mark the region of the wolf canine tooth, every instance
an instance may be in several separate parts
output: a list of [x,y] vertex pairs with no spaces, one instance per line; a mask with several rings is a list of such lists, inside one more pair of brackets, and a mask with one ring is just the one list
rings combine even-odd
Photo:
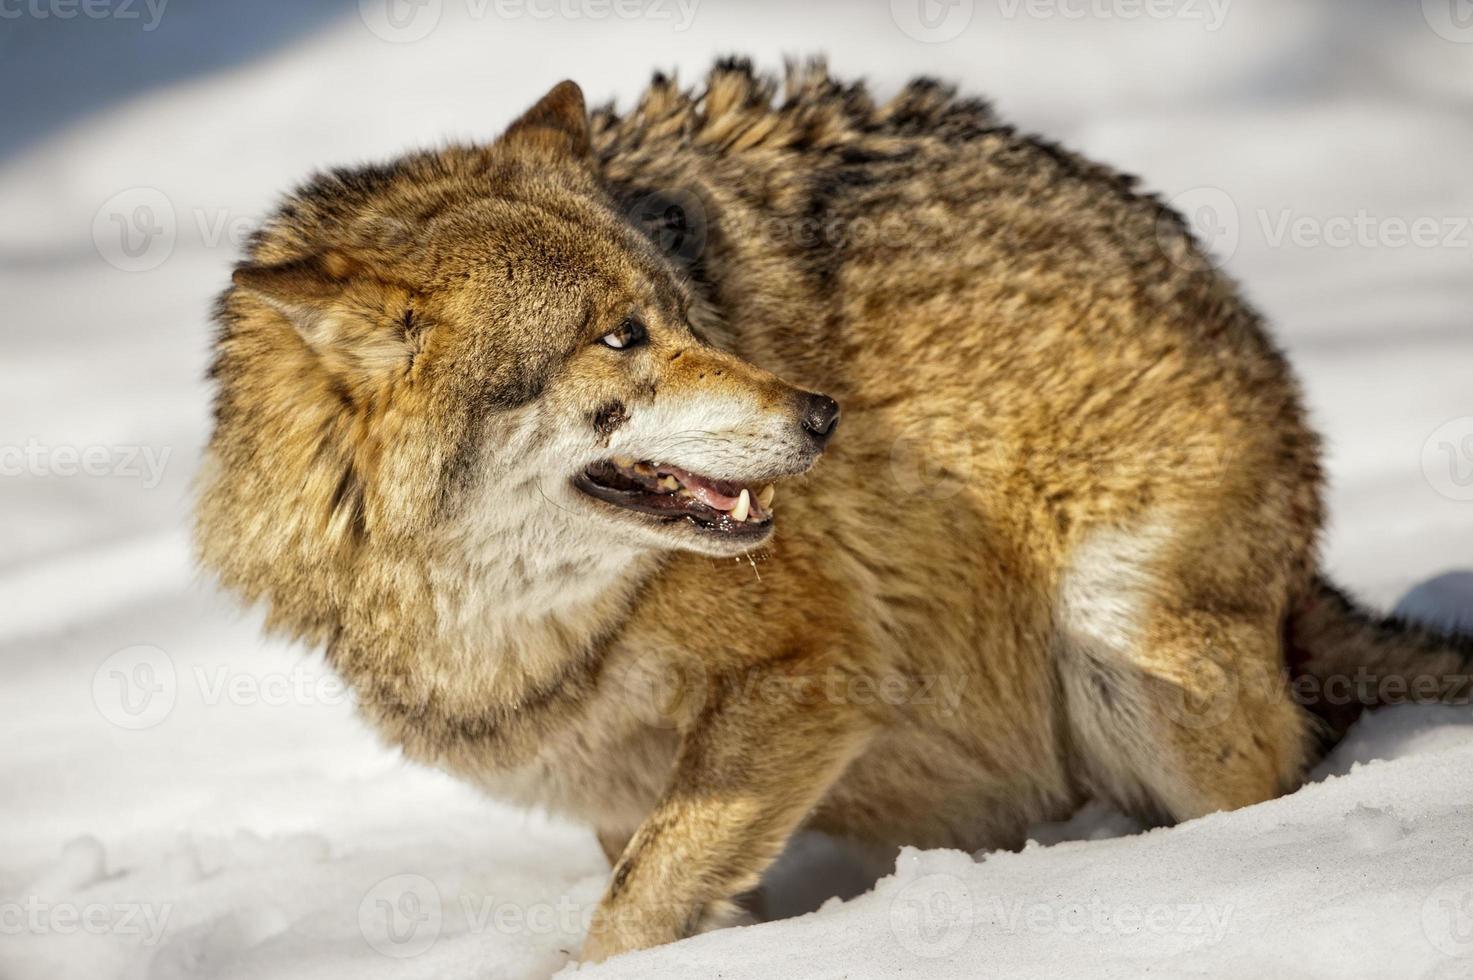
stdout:
[[768,484],[762,488],[757,497],[758,504],[765,510],[770,508],[775,497],[775,485]]
[[630,469],[635,466],[636,461],[633,457],[622,455],[614,455],[609,460],[616,466],[622,469]]
[[732,518],[736,521],[741,522],[746,520],[750,512],[750,507],[751,503],[749,491],[745,488],[741,490],[736,506],[731,512]]

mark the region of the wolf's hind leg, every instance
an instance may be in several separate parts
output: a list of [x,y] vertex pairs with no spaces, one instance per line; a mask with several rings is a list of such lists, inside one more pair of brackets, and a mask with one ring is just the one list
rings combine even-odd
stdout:
[[1221,576],[1213,581],[1218,593],[1210,600],[1190,586],[1190,572],[1167,572],[1160,563],[1163,540],[1146,536],[1111,534],[1089,542],[1062,582],[1057,616],[1060,671],[1076,756],[1092,791],[1149,820],[1177,821],[1267,800],[1293,788],[1302,777],[1310,743],[1310,718],[1291,701],[1283,673],[1279,609],[1255,609],[1252,602],[1224,601]]

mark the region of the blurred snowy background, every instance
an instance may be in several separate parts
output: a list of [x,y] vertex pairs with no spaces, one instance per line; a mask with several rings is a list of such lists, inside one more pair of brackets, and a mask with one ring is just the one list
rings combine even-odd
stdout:
[[[377,746],[313,653],[259,639],[258,622],[197,581],[184,533],[191,475],[207,430],[208,310],[246,233],[283,190],[317,167],[385,157],[448,137],[486,139],[561,77],[577,78],[593,101],[629,102],[656,66],[695,81],[715,55],[742,51],[775,68],[784,56],[826,52],[838,74],[868,76],[880,96],[918,72],[958,80],[1016,122],[1135,173],[1181,206],[1270,321],[1298,367],[1329,449],[1333,524],[1325,546],[1328,569],[1363,597],[1387,607],[1430,574],[1473,564],[1473,2],[1461,0],[860,0],[843,3],[694,0],[306,0],[233,4],[178,0],[0,0],[0,727],[0,978],[517,976],[548,976],[569,962],[607,867],[585,830],[502,808]],[[580,972],[600,976],[954,976],[1473,977],[1473,711],[1405,708],[1372,715],[1303,791],[1273,803],[1141,835],[1119,815],[1090,810],[1018,855],[907,854],[876,890],[802,918],[710,935]],[[785,889],[827,884],[812,841],[778,878]],[[1473,589],[1449,598],[1421,593],[1415,608],[1437,617],[1473,616]]]

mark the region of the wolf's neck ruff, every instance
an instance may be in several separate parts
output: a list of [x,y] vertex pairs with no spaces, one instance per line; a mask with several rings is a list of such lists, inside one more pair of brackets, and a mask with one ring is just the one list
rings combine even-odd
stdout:
[[[388,728],[413,757],[436,765],[446,752],[484,752],[494,744],[497,765],[513,765],[537,752],[536,735],[549,721],[586,694],[599,675],[607,644],[631,615],[645,581],[659,569],[660,556],[614,545],[602,547],[588,534],[574,540],[552,536],[533,517],[516,528],[483,526],[421,560],[416,573],[424,576],[434,600],[434,616],[424,629],[400,635],[344,636],[329,653],[335,667],[351,682],[367,714]],[[398,663],[398,670],[384,671],[385,662]]]
[[622,622],[645,579],[658,569],[660,556],[602,534],[596,522],[572,523],[542,492],[531,490],[516,500],[490,493],[471,503],[462,517],[461,534],[438,554],[429,556],[431,578],[437,580],[436,649],[426,653],[457,674],[439,696],[453,698],[464,671],[473,673],[515,702],[518,690],[554,677],[569,655],[591,648],[612,621]]

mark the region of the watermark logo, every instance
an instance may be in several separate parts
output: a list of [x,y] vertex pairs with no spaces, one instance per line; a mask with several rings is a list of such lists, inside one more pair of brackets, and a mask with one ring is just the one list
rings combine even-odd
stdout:
[[624,209],[627,219],[653,241],[658,248],[673,260],[682,265],[692,265],[701,257],[706,245],[708,228],[705,209],[696,193],[680,189],[650,191],[642,194]]
[[[1199,731],[1218,727],[1237,711],[1243,691],[1243,682],[1230,657],[1211,647],[1189,665],[1185,673],[1175,677],[1154,679],[1150,681],[1157,693],[1162,710],[1169,719],[1182,728]],[[1271,681],[1281,683],[1276,674]]]
[[170,714],[177,700],[178,684],[177,674],[172,659],[161,649],[148,645],[136,645],[117,651],[104,660],[94,673],[92,685],[93,703],[102,717],[113,724],[128,730],[144,730],[158,725]]
[[1458,43],[1473,43],[1473,0],[1422,0],[1423,16],[1434,32],[1444,39]]
[[1468,216],[1419,216],[1379,215],[1362,208],[1352,213],[1322,217],[1313,215],[1295,214],[1292,209],[1281,209],[1275,213],[1261,211],[1258,216],[1263,239],[1270,247],[1325,248],[1340,249],[1353,248],[1473,248],[1473,219]]
[[956,39],[967,29],[975,14],[975,0],[891,0],[891,15],[896,25],[908,36],[923,43],[943,43]]
[[443,0],[359,0],[359,15],[366,27],[376,36],[391,43],[412,43],[424,39],[438,26],[443,10]]
[[[1225,265],[1235,254],[1245,233],[1269,249],[1448,249],[1473,250],[1473,215],[1378,214],[1364,208],[1333,214],[1304,213],[1293,208],[1259,209],[1244,213],[1224,190],[1212,187],[1200,187],[1181,193],[1167,202],[1173,210],[1162,213],[1157,224],[1158,243],[1165,254],[1181,267],[1196,270]],[[1200,252],[1180,233],[1183,226],[1200,245]]]
[[680,728],[694,720],[706,705],[711,682],[701,658],[675,651],[652,651],[645,654],[620,661],[610,667],[610,683],[622,706],[643,724],[657,728]]
[[177,237],[177,217],[172,202],[162,191],[151,187],[135,187],[121,191],[110,198],[95,212],[92,228],[93,241],[98,253],[109,265],[126,272],[141,272],[155,269],[168,259],[173,251]]
[[169,0],[0,0],[0,20],[14,20],[24,18],[43,20],[53,19],[67,21],[80,17],[90,20],[140,21],[143,32],[152,32],[159,26]]
[[162,940],[174,907],[173,903],[154,904],[121,902],[110,904],[97,902],[80,905],[68,902],[52,903],[31,896],[22,901],[0,902],[0,935],[74,935],[80,933],[97,936],[114,936],[132,938],[142,947],[155,947]]
[[1473,415],[1448,421],[1435,430],[1424,443],[1421,456],[1421,464],[1424,477],[1432,488],[1442,496],[1455,501],[1473,501]]
[[286,673],[274,672],[263,674],[237,673],[228,665],[222,665],[210,670],[202,666],[194,666],[191,675],[203,703],[211,706],[226,703],[237,706],[261,706],[272,708],[318,705],[327,706],[352,703],[353,691],[341,677],[331,672],[298,665]]
[[975,916],[973,898],[966,884],[959,878],[950,874],[936,873],[918,878],[901,889],[892,901],[889,916],[891,934],[910,953],[923,958],[940,958],[955,954],[966,944],[973,931]]
[[1421,917],[1424,934],[1434,947],[1446,955],[1463,958],[1473,957],[1473,874],[1448,879],[1435,888],[1423,904]]
[[[491,17],[503,21],[526,19],[541,22],[553,20],[602,22],[610,19],[668,22],[677,33],[688,30],[694,19],[699,0],[464,0],[464,13],[474,22]],[[444,10],[444,0],[359,0],[359,17],[371,33],[383,40],[396,44],[411,43],[424,39],[438,27]]]
[[1157,230],[1158,240],[1166,255],[1179,265],[1193,269],[1209,266],[1220,267],[1231,259],[1239,246],[1241,234],[1241,221],[1239,211],[1231,196],[1220,188],[1203,186],[1185,191],[1171,198],[1168,203],[1183,220],[1187,229],[1201,246],[1200,253],[1181,237],[1175,216],[1164,213],[1158,221]]
[[1084,900],[1059,903],[1006,903],[996,897],[990,899],[990,919],[1007,934],[1108,935],[1175,935],[1196,937],[1212,944],[1221,943],[1232,922],[1234,907],[1191,903],[1177,904],[1158,903],[1143,905],[1127,902],[1108,902],[1097,895]]
[[85,446],[45,444],[31,437],[24,445],[0,445],[0,477],[26,477],[67,478],[80,476],[139,480],[145,490],[155,489],[162,481],[172,448],[135,445],[119,446],[95,445]]
[[998,0],[999,11],[1005,19],[1015,19],[1020,13],[1035,19],[1060,19],[1072,21],[1090,20],[1131,22],[1145,20],[1158,22],[1172,20],[1201,22],[1209,33],[1218,31],[1225,22],[1231,0]]
[[962,492],[970,483],[974,465],[972,441],[941,434],[916,430],[900,434],[892,443],[889,462],[891,475],[905,496],[933,500],[947,500]]
[[358,918],[360,933],[371,948],[386,956],[403,959],[421,955],[432,947],[439,937],[443,922],[442,898],[434,882],[424,876],[415,874],[400,874],[378,881],[364,896],[359,905]]

